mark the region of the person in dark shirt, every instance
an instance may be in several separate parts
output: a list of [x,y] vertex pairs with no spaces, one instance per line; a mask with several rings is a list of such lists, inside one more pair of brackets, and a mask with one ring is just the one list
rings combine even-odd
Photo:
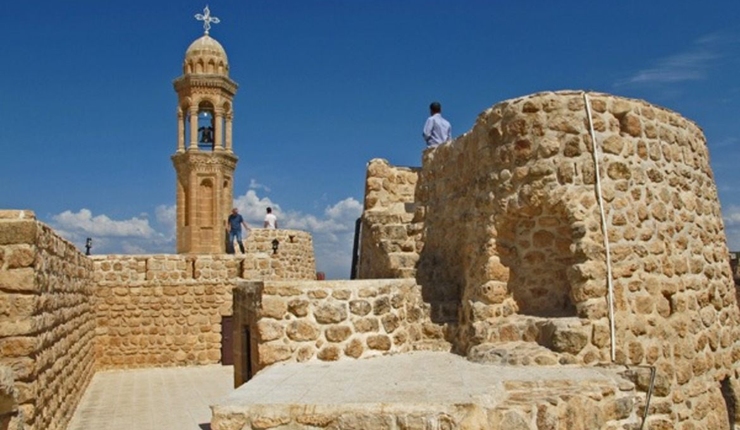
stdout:
[[245,250],[242,239],[242,224],[247,232],[250,228],[246,223],[243,218],[238,212],[238,208],[233,208],[231,213],[228,218],[227,223],[227,230],[229,234],[229,242],[233,248],[233,243],[234,239],[236,239],[242,254],[245,254]]

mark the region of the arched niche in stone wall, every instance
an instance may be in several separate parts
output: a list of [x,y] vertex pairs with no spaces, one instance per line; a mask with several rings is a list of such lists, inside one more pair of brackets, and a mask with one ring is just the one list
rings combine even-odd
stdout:
[[497,250],[501,263],[510,269],[507,289],[515,300],[521,314],[543,317],[565,317],[576,316],[576,306],[573,300],[571,282],[568,275],[571,268],[582,261],[574,254],[572,246],[576,240],[565,203],[530,202],[498,216],[496,221],[498,236],[496,240]]
[[199,192],[199,199],[197,211],[197,215],[199,219],[198,225],[203,226],[213,226],[213,220],[214,208],[213,208],[215,192],[214,191],[214,185],[211,178],[203,178],[199,184],[200,189]]

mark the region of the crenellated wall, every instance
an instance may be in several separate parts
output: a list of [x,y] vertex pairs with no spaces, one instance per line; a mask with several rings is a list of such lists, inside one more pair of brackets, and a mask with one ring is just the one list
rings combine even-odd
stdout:
[[10,428],[16,428],[20,423],[14,421],[22,420],[26,429],[64,429],[94,372],[94,353],[95,321],[92,273],[92,262],[83,255],[70,243],[56,235],[49,227],[37,221],[33,212],[4,210],[0,214],[0,365],[12,368],[19,414],[11,418]]

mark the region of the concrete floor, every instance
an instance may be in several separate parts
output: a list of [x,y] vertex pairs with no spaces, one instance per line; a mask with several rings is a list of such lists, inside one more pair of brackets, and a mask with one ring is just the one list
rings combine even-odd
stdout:
[[233,391],[233,366],[212,365],[199,367],[139,369],[129,370],[104,371],[96,373],[81,400],[67,430],[210,430],[211,412],[210,405],[217,403],[220,398]]

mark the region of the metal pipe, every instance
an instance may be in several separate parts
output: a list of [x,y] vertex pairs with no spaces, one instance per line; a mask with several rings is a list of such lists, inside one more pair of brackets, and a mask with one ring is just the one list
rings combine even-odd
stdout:
[[584,91],[583,96],[585,102],[588,119],[590,136],[591,136],[593,148],[594,169],[597,199],[599,207],[602,225],[603,236],[603,240],[606,256],[607,280],[608,292],[607,299],[609,309],[610,333],[611,361],[615,362],[616,343],[615,336],[614,297],[614,293],[612,279],[612,272],[610,251],[608,235],[606,218],[601,187],[600,174],[598,158],[598,149],[593,124],[590,101],[587,94]]

